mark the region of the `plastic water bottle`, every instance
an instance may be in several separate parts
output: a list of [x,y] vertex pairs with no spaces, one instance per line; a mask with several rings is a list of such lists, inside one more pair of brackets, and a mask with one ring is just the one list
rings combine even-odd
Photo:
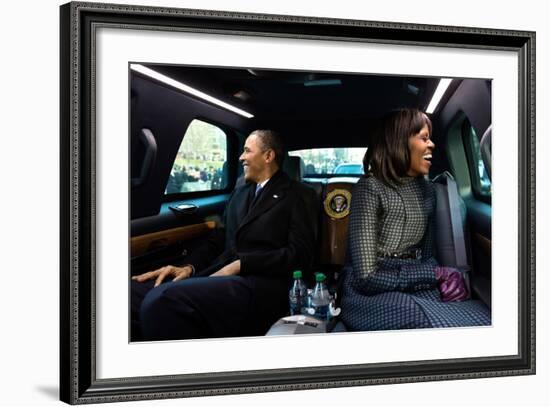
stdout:
[[314,310],[314,316],[321,320],[326,321],[330,318],[329,311],[329,306],[331,302],[331,297],[329,293],[328,289],[325,283],[326,277],[323,273],[316,273],[316,284],[313,290],[311,297],[311,305]]
[[302,309],[307,306],[307,288],[302,278],[302,272],[298,270],[293,272],[294,283],[292,287],[289,292],[290,315],[297,315],[302,314]]

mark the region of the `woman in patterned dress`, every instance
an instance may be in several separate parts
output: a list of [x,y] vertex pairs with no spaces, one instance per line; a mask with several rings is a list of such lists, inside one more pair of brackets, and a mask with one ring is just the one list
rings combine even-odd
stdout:
[[364,160],[365,170],[371,169],[356,185],[352,197],[349,228],[349,263],[344,271],[341,297],[342,319],[348,330],[379,330],[486,325],[491,323],[489,310],[479,301],[467,300],[468,294],[460,271],[439,266],[432,253],[433,216],[436,200],[434,187],[425,177],[429,172],[434,144],[430,139],[432,126],[426,114],[415,109],[400,109],[387,116],[381,129],[371,142]]

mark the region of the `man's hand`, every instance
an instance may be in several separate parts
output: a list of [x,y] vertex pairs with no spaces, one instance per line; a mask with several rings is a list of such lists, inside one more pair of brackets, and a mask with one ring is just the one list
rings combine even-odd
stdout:
[[132,279],[138,282],[142,282],[156,278],[154,286],[155,287],[159,286],[163,282],[165,278],[169,277],[173,277],[173,282],[185,279],[191,276],[193,270],[191,266],[187,265],[180,267],[173,266],[169,265],[137,276],[133,276]]
[[240,259],[239,259],[223,267],[223,268],[216,272],[210,275],[210,277],[229,276],[238,275],[240,272],[240,268],[241,264]]

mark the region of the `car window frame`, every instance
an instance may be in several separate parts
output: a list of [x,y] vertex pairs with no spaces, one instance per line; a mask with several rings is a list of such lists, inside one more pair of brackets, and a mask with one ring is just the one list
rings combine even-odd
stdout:
[[[219,195],[223,195],[231,193],[235,185],[237,177],[237,170],[239,141],[238,132],[229,126],[217,122],[211,119],[199,115],[194,117],[189,123],[185,130],[180,146],[183,142],[186,133],[192,123],[196,120],[204,122],[217,127],[223,131],[226,136],[227,148],[226,159],[228,172],[227,177],[228,182],[224,189],[214,189],[202,191],[191,191],[168,194],[164,193],[161,202],[163,203],[179,201]],[[175,161],[175,158],[172,164],[172,169]]]
[[[487,193],[482,191],[481,184],[481,180],[479,176],[478,168],[479,162],[474,155],[474,147],[472,144],[471,137],[474,136],[478,138],[478,144],[480,140],[477,132],[467,117],[464,117],[461,127],[461,134],[467,161],[471,186],[471,190],[474,197],[478,200],[486,203],[490,205],[492,200],[491,192]],[[474,134],[470,134],[473,128]],[[480,158],[481,159],[481,152],[479,152]],[[484,166],[486,164],[481,160]]]

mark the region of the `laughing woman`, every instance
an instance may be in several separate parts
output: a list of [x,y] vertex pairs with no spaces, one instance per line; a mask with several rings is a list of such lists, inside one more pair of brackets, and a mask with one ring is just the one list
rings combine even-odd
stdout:
[[371,142],[364,161],[367,176],[360,179],[354,190],[351,208],[349,231],[349,265],[345,270],[341,299],[342,319],[349,330],[379,330],[440,327],[490,325],[490,312],[480,301],[468,300],[468,293],[461,272],[447,267],[439,267],[432,253],[433,214],[436,202],[434,186],[425,178],[429,172],[434,144],[431,139],[432,126],[428,117],[421,111],[414,109],[402,109],[391,113],[385,120],[381,131],[377,133]]

